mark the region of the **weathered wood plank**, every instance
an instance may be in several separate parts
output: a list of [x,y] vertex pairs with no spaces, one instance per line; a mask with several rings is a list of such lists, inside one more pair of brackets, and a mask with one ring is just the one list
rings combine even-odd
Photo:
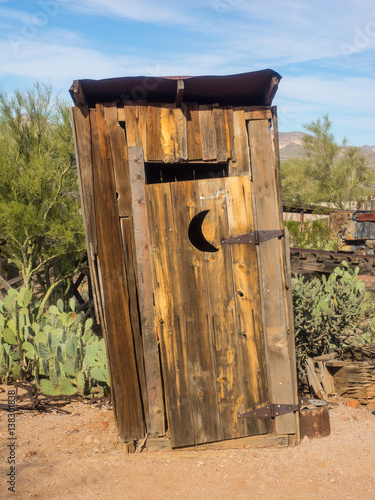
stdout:
[[216,132],[213,109],[212,105],[199,105],[199,118],[203,161],[213,160],[217,160],[217,143]]
[[144,435],[145,429],[134,348],[133,338],[128,305],[129,301],[117,208],[115,185],[109,136],[106,129],[103,106],[97,104],[96,109],[90,110],[90,121],[93,134],[93,144],[92,151],[94,186],[94,201],[98,242],[98,251],[105,311],[107,349],[111,370],[111,385],[114,407],[119,434],[124,441],[140,440]]
[[[97,241],[94,202],[94,193],[91,148],[91,132],[89,111],[88,107],[80,108],[71,108],[71,117],[77,169],[77,175],[79,187],[87,251],[90,274],[92,277],[92,288],[96,320],[104,329],[103,316],[103,312],[97,280],[95,280],[96,275],[95,254],[97,250]],[[79,134],[76,133],[79,129]]]
[[147,162],[147,106],[145,101],[124,101],[124,108],[118,108],[118,121],[121,122],[121,121],[125,122],[126,138],[127,146],[142,146],[145,160]]
[[176,239],[170,188],[170,184],[145,185],[145,196],[147,205],[150,248],[152,256],[152,274],[154,286],[155,304],[155,316],[160,339],[161,353],[167,403],[168,421],[172,446],[183,446],[195,443],[193,419],[193,410],[191,404],[189,375],[186,346],[186,337],[184,323],[184,312],[181,297],[180,283],[178,274],[179,264],[176,251]]
[[188,155],[188,159],[191,161],[198,160],[202,160],[203,156],[202,151],[201,136],[199,116],[199,108],[197,103],[191,103],[187,104],[183,103],[182,109],[184,110],[186,116],[187,124]]
[[225,120],[227,140],[227,148],[230,153],[229,157],[231,160],[231,162],[235,162],[236,160],[235,142],[234,135],[234,127],[233,108],[231,107],[226,107],[225,110]]
[[168,452],[170,452],[172,458],[178,456],[182,458],[193,458],[198,457],[199,452],[203,451],[226,450],[245,449],[269,447],[277,446],[276,447],[295,446],[295,435],[284,435],[268,434],[266,435],[245,437],[218,442],[202,444],[192,447],[176,448],[172,449],[169,439],[148,439],[146,445],[147,451],[154,452],[158,452],[162,451],[167,457]]
[[86,231],[86,241],[91,241],[93,248],[95,254],[97,250],[97,244],[96,227],[94,205],[94,192],[92,167],[91,146],[92,142],[89,113],[89,107],[79,108],[72,108],[75,143],[76,147],[77,167],[79,171],[79,176],[80,186],[82,190],[81,196],[83,217]]
[[199,194],[196,182],[171,183],[172,203],[175,223],[176,241],[182,301],[184,307],[183,314],[183,319],[186,331],[186,348],[189,368],[190,392],[193,403],[193,414],[196,443],[210,442],[222,439],[216,390],[215,361],[212,348],[213,340],[211,335],[207,291],[205,287],[204,264],[204,254],[189,242],[187,229],[190,221],[200,210]]
[[154,104],[148,104],[147,107],[147,160],[150,161],[162,162],[163,160],[162,133],[161,135],[161,119],[162,105]]
[[245,120],[271,119],[272,117],[272,112],[270,108],[266,109],[251,110],[247,110],[246,108],[244,109],[245,115]]
[[225,162],[231,157],[230,148],[230,142],[229,129],[228,125],[227,125],[225,109],[217,107],[213,109],[213,116],[215,127],[216,132],[216,136],[217,162]]
[[236,108],[233,111],[234,139],[234,143],[236,159],[235,161],[232,160],[229,165],[229,176],[251,175],[248,132],[247,134],[245,115],[243,109]]
[[[292,391],[294,395],[294,403],[298,403],[298,391],[297,368],[295,350],[295,333],[294,328],[293,305],[291,274],[290,247],[289,234],[285,227],[285,237],[278,241],[281,259],[282,279],[284,290],[284,305],[286,321],[286,327],[288,343],[290,366],[290,370],[292,381]],[[276,197],[275,208],[279,223],[279,227],[284,227],[283,218],[283,203],[281,189],[281,173],[280,164],[279,141],[277,110],[276,105],[271,108],[272,115],[274,164]],[[295,433],[297,444],[300,439],[300,433],[299,412],[294,412],[295,426]],[[269,144],[270,150],[273,150]]]
[[219,248],[219,252],[203,252],[202,259],[205,269],[205,289],[208,297],[210,326],[216,363],[216,384],[222,434],[223,439],[230,439],[246,435],[246,422],[238,418],[238,414],[244,410],[243,404],[244,398],[242,387],[242,375],[239,371],[238,337],[236,325],[236,318],[233,283],[231,273],[227,271],[232,267],[231,250],[229,245],[221,245],[221,239],[229,234],[226,190],[225,179],[208,179],[198,181],[197,186],[200,202],[200,211],[209,210],[203,224],[202,231],[208,241]]
[[104,113],[108,134],[109,134],[115,180],[116,190],[116,194],[119,216],[124,217],[131,215],[131,198],[129,178],[129,173],[127,153],[127,147],[124,130],[120,125],[117,118],[117,107],[112,104],[104,104]]
[[172,109],[172,105],[164,104],[160,112],[160,120],[161,138],[161,142],[163,154],[163,163],[175,163],[175,126],[174,117]]
[[[284,272],[281,260],[279,240],[273,239],[261,243],[258,248],[263,324],[266,342],[267,366],[269,375],[270,395],[273,403],[295,403],[297,396],[294,390],[290,367],[289,350],[285,311],[285,302],[282,276]],[[280,222],[278,188],[272,152],[272,144],[269,124],[268,120],[249,121],[248,127],[251,150],[251,157],[253,188],[253,200],[256,224],[255,230],[273,230],[284,228]],[[295,433],[295,417],[291,414],[275,417],[276,432],[291,434]]]
[[145,176],[142,146],[128,147],[130,177],[132,200],[132,207],[134,226],[134,235],[137,270],[138,293],[144,351],[144,359],[146,378],[150,424],[149,433],[153,437],[165,435],[164,408],[158,345],[155,324],[153,300],[153,291],[151,271],[151,265],[147,227],[147,216],[144,196]]
[[[288,344],[290,364],[290,368],[292,379],[292,385],[294,394],[298,395],[298,388],[297,365],[295,355],[295,333],[294,324],[293,305],[292,288],[291,271],[290,248],[289,231],[284,227],[285,234],[285,238],[279,243],[283,245],[281,249],[282,253],[284,270],[283,284],[285,288],[284,302],[286,314],[286,326],[288,338]],[[298,444],[300,440],[300,433],[299,412],[295,412],[295,420],[296,428],[295,435],[296,443]]]
[[201,451],[202,450],[221,450],[257,448],[277,446],[281,446],[284,447],[289,445],[289,436],[287,435],[266,434],[266,435],[244,437],[230,440],[199,445],[193,448],[189,447],[185,448],[181,453],[187,452],[191,450]]
[[[268,378],[265,355],[265,347],[261,313],[259,274],[256,249],[254,245],[230,245],[232,256],[231,266],[234,286],[234,298],[236,310],[238,345],[238,356],[239,368],[242,379],[243,402],[241,406],[246,410],[267,404],[270,400],[268,384]],[[254,230],[254,226],[250,180],[248,175],[243,177],[229,177],[225,179],[228,209],[229,231],[228,235],[231,237],[247,233]],[[246,434],[261,434],[272,431],[271,419],[239,419],[245,429]]]
[[172,111],[175,128],[175,161],[188,160],[188,147],[187,126],[187,122],[185,114],[183,108],[176,108],[171,110]]
[[120,223],[126,272],[127,282],[129,293],[129,302],[130,316],[135,348],[136,359],[137,359],[138,374],[147,429],[150,430],[150,422],[148,408],[147,386],[144,365],[144,355],[142,333],[140,326],[141,322],[138,297],[136,251],[135,250],[134,234],[133,219],[129,217],[127,218],[120,218]]

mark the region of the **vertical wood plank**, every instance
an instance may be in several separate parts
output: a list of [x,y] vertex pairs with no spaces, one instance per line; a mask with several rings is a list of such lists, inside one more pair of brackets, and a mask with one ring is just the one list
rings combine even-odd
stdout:
[[[261,312],[259,275],[256,249],[254,245],[231,245],[232,259],[231,265],[233,276],[237,326],[240,372],[242,376],[243,398],[242,406],[247,410],[270,402],[265,354],[265,348]],[[225,179],[228,208],[229,232],[231,237],[243,234],[254,230],[254,226],[250,180],[248,175],[243,177],[229,177]],[[260,434],[272,431],[271,419],[249,419],[241,421],[246,430],[246,435]]]
[[231,107],[226,107],[225,110],[226,136],[227,134],[227,147],[230,152],[229,156],[231,160],[231,162],[235,162],[236,160],[235,142],[234,135],[234,127],[233,108]]
[[153,293],[147,222],[147,218],[144,195],[145,176],[142,146],[128,147],[130,177],[132,200],[132,207],[134,226],[134,237],[136,253],[137,271],[138,292],[144,353],[144,359],[146,378],[150,424],[150,436],[160,436],[165,434],[164,408],[158,345],[154,319]]
[[175,126],[174,117],[171,105],[164,104],[160,111],[160,119],[161,141],[162,148],[163,154],[163,163],[175,163]]
[[91,131],[89,110],[87,106],[81,108],[71,108],[71,114],[77,169],[77,174],[79,186],[87,252],[90,274],[92,283],[92,287],[96,320],[104,329],[102,304],[101,304],[99,287],[96,278],[95,251],[97,247],[96,224],[95,219],[93,178],[91,148]]
[[199,119],[199,108],[197,103],[183,103],[182,109],[185,111],[187,122],[187,130],[188,152],[188,159],[191,161],[198,160],[202,160],[203,157],[202,152],[201,135]]
[[[290,364],[293,388],[293,392],[295,396],[294,403],[298,403],[298,382],[297,367],[295,351],[295,334],[294,325],[293,304],[291,274],[291,266],[290,249],[289,234],[287,228],[284,228],[286,238],[279,240],[279,245],[282,261],[282,265],[284,270],[283,277],[283,282],[285,290],[284,299],[286,315],[286,324],[288,336],[288,341]],[[281,171],[280,166],[279,137],[277,111],[276,105],[271,108],[272,114],[273,142],[274,160],[274,166],[278,199],[278,213],[280,226],[284,227],[283,216],[283,205],[281,187]],[[300,435],[299,412],[295,412],[296,442],[298,444],[300,440]]]
[[108,134],[109,134],[115,180],[116,194],[119,216],[124,217],[131,215],[131,198],[129,178],[129,173],[127,153],[127,146],[125,138],[125,132],[119,123],[117,117],[117,107],[112,104],[104,104],[104,113]]
[[251,174],[249,147],[249,140],[247,132],[245,116],[243,109],[238,108],[233,110],[234,139],[234,143],[236,158],[236,160],[230,162],[229,170],[231,176],[247,175]]
[[96,227],[94,205],[94,191],[92,165],[91,150],[91,130],[89,112],[89,108],[86,106],[81,109],[77,107],[72,108],[73,118],[72,122],[74,127],[74,133],[76,148],[76,155],[78,159],[77,163],[79,172],[80,185],[82,189],[81,197],[83,214],[86,232],[86,241],[91,241],[94,251],[96,254],[97,246]]
[[193,405],[193,414],[196,443],[200,443],[221,440],[222,436],[217,398],[215,371],[216,373],[215,361],[211,347],[213,340],[211,334],[208,301],[204,271],[204,254],[191,244],[188,237],[188,229],[190,221],[200,210],[199,194],[196,182],[170,183],[175,226],[177,253],[177,260],[180,272],[180,282],[186,334],[186,343],[189,371],[190,388]]
[[163,149],[162,145],[161,124],[161,115],[162,105],[152,104],[148,104],[147,107],[147,160],[150,161],[163,162]]
[[147,429],[150,430],[150,422],[148,408],[147,386],[144,365],[144,355],[142,333],[140,326],[141,322],[138,299],[138,291],[136,269],[137,270],[133,220],[130,216],[126,218],[120,218],[120,223],[127,281],[129,293],[129,302],[130,316],[135,347],[135,352],[137,360],[138,373],[142,399]]
[[175,161],[188,160],[188,150],[187,127],[187,122],[184,110],[181,107],[172,109],[173,116],[175,128]]
[[[280,247],[278,239],[273,239],[259,244],[259,265],[261,281],[261,295],[267,354],[267,365],[269,376],[270,392],[273,403],[283,403],[287,404],[295,401],[296,397],[293,385],[285,313],[285,303],[282,277],[284,272],[281,265]],[[253,196],[257,225],[255,229],[260,230],[282,229],[279,214],[279,206],[278,187],[272,154],[272,144],[269,124],[269,120],[256,120],[249,122],[248,126],[251,149],[251,158],[253,182]],[[296,433],[296,422],[293,414],[288,414],[275,418],[276,432],[281,433]]]
[[170,189],[170,184],[145,185],[145,195],[147,206],[150,249],[152,256],[152,276],[154,285],[155,301],[155,313],[160,340],[162,364],[167,402],[168,422],[172,447],[195,444],[195,440],[187,358],[186,337],[184,323],[184,310],[182,305],[179,275],[179,265],[176,250],[176,240]]
[[103,106],[97,104],[96,109],[90,110],[90,121],[93,132],[93,143],[92,154],[94,178],[94,200],[98,241],[98,251],[100,266],[107,332],[107,346],[111,370],[111,386],[115,412],[117,416],[117,424],[120,436],[126,441],[138,440],[144,436],[144,422],[135,355],[133,338],[128,305],[129,301],[117,208],[114,175],[112,165],[112,157],[109,138],[106,128]]
[[244,409],[243,405],[244,397],[241,379],[243,375],[240,371],[238,353],[238,340],[236,320],[233,282],[230,270],[232,265],[230,245],[221,245],[221,240],[229,235],[225,179],[209,179],[198,181],[198,190],[200,202],[200,210],[210,210],[203,222],[202,231],[209,242],[218,247],[219,252],[204,252],[202,256],[205,268],[205,287],[208,297],[210,326],[216,363],[216,384],[220,418],[223,439],[230,439],[246,435],[246,422],[238,418],[238,414]]
[[126,138],[127,146],[142,146],[144,155],[144,160],[147,161],[147,108],[146,101],[125,101],[123,110],[126,132]]
[[202,151],[203,160],[205,161],[217,159],[217,147],[216,130],[215,126],[213,109],[212,105],[199,105],[199,117],[201,137]]
[[217,107],[213,109],[213,115],[216,133],[216,137],[217,159],[218,162],[226,162],[231,156],[230,147],[230,143],[229,126],[226,119],[226,109]]

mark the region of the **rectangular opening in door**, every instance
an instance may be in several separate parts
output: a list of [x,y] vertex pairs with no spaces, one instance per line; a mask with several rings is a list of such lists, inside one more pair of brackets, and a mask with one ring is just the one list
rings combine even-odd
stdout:
[[167,164],[165,163],[153,163],[149,162],[145,164],[145,170],[146,184],[152,184],[176,182],[183,181],[207,179],[228,177],[228,163],[188,163],[184,162]]

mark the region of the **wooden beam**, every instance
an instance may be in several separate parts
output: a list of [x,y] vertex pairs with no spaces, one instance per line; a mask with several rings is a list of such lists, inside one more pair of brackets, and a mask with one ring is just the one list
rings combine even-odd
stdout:
[[[280,246],[278,239],[272,239],[261,243],[258,247],[258,254],[260,274],[260,288],[263,323],[265,335],[266,353],[271,398],[271,402],[282,404],[291,404],[297,401],[294,383],[292,379],[285,307],[285,273]],[[282,205],[280,206],[279,194],[280,186],[272,152],[272,144],[269,120],[256,120],[248,122],[253,188],[253,197],[255,224],[255,230],[272,230],[283,229],[282,216]],[[296,434],[296,422],[293,413],[275,417],[275,431],[280,434]]]
[[184,91],[184,81],[182,80],[177,80],[176,100],[176,105],[177,107],[181,107],[182,106]]
[[79,80],[75,80],[73,83],[72,87],[73,93],[73,99],[76,106],[81,107],[86,106],[87,102],[85,97]]

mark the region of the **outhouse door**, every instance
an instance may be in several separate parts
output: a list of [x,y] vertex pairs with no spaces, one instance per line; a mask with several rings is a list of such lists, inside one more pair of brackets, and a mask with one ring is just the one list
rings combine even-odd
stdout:
[[267,419],[242,419],[237,416],[247,409],[269,402],[268,380],[262,326],[257,254],[255,244],[223,244],[222,240],[254,231],[250,178],[246,176],[146,185],[145,189],[153,278],[156,324],[161,350],[162,366],[171,443],[174,447],[191,445],[272,432],[271,422]]

